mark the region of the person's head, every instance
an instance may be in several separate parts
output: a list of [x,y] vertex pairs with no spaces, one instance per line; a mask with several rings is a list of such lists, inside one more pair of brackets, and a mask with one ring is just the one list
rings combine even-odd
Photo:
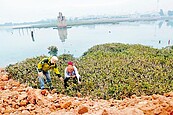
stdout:
[[73,62],[69,61],[68,64],[68,65],[72,65],[73,67]]
[[54,57],[51,57],[51,63],[55,63],[53,64],[57,63],[58,59],[56,56],[52,56]]
[[67,68],[67,72],[72,73],[74,71],[73,62],[69,61],[68,64]]

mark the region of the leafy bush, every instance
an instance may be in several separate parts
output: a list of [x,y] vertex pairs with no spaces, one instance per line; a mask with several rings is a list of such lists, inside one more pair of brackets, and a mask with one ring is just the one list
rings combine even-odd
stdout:
[[[121,99],[125,97],[129,97],[134,94],[138,96],[142,95],[161,94],[172,91],[173,89],[173,64],[172,66],[173,58],[173,49],[166,49],[168,48],[160,49],[156,49],[149,47],[137,44],[133,45],[116,43],[107,44],[97,45],[91,48],[86,52],[80,58],[76,59],[72,55],[66,54],[58,56],[59,60],[58,65],[62,76],[64,76],[64,70],[67,65],[67,61],[73,61],[77,67],[79,71],[79,73],[82,77],[82,85],[78,85],[74,84],[70,81],[71,85],[64,93],[74,97],[78,91],[84,96],[90,95],[91,97],[96,98],[111,99],[109,98]],[[37,63],[43,56],[30,59],[26,59],[25,61],[18,63],[14,65],[9,65],[6,69],[11,75],[15,79],[23,83],[26,83],[31,86],[38,88],[38,84],[36,72],[35,68]],[[62,82],[52,73],[51,73],[53,84],[60,92],[64,90]]]

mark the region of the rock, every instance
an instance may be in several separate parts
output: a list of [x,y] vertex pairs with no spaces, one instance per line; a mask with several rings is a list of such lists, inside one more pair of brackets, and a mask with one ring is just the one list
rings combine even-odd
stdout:
[[24,115],[30,115],[30,112],[27,110],[23,110],[22,113]]
[[56,89],[54,89],[51,91],[51,95],[52,94],[56,93]]
[[28,102],[32,104],[36,104],[36,95],[33,89],[28,89],[27,94],[27,98]]
[[5,71],[5,69],[4,68],[0,68],[0,73],[6,72]]
[[109,115],[107,111],[104,109],[102,113],[102,115]]
[[0,90],[5,90],[5,87],[4,86],[0,86]]
[[144,115],[143,111],[136,108],[126,108],[122,110],[121,111],[121,115]]
[[70,101],[68,102],[66,102],[61,105],[61,108],[63,108],[67,109],[69,107],[71,107],[69,106],[73,103]]
[[20,105],[21,106],[26,106],[28,102],[27,100],[21,100]]
[[0,79],[3,81],[8,81],[8,75],[2,75],[2,77]]
[[81,93],[77,92],[76,96],[77,94],[77,97],[81,97]]
[[45,90],[41,90],[41,94],[44,95],[46,95],[47,91]]
[[88,112],[88,107],[84,106],[83,106],[79,108],[78,113],[79,114],[83,114]]

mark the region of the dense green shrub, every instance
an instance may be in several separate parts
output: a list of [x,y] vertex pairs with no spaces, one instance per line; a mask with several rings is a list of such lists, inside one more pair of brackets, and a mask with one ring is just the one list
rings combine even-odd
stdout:
[[[97,45],[91,48],[80,57],[81,58],[75,59],[72,55],[66,54],[58,56],[59,60],[58,64],[62,76],[64,76],[64,70],[66,65],[68,61],[74,61],[77,67],[82,78],[82,84],[78,85],[71,83],[70,87],[64,93],[73,96],[79,91],[84,96],[90,95],[91,97],[96,98],[111,99],[109,98],[121,99],[125,97],[129,97],[134,94],[138,96],[142,95],[161,94],[172,91],[173,89],[173,48],[156,49],[138,44],[134,45],[114,43],[107,44]],[[6,68],[9,73],[11,74],[14,79],[18,80],[23,83],[26,83],[31,86],[38,88],[38,84],[37,77],[35,69],[38,62],[42,56],[40,57],[32,58],[16,64],[15,65],[11,65]],[[60,92],[64,90],[62,82],[52,73],[53,84],[57,89]]]

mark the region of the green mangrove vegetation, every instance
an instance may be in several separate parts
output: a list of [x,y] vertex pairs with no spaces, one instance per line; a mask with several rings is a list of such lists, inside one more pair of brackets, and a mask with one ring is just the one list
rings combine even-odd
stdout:
[[[137,44],[133,45],[117,43],[111,43],[107,44],[103,44],[94,46],[88,50],[89,51],[84,52],[82,56],[78,58],[74,58],[73,55],[65,54],[58,56],[59,59],[58,64],[61,75],[64,76],[64,70],[67,65],[67,61],[74,61],[75,64],[82,78],[82,84],[80,85],[73,84],[73,82],[70,82],[70,87],[65,90],[62,83],[57,76],[56,76],[51,71],[52,80],[53,84],[58,92],[64,93],[71,96],[75,96],[79,92],[84,96],[89,96],[93,98],[97,98],[108,99],[112,98],[117,99],[122,99],[125,97],[129,97],[135,94],[135,95],[139,96],[143,95],[162,94],[168,92],[173,91],[173,48],[169,47],[161,49],[157,49]],[[34,57],[15,64],[7,66],[6,70],[12,78],[35,88],[39,88],[39,84],[37,76],[37,69],[36,71],[37,64],[44,56],[37,56],[39,57]]]

